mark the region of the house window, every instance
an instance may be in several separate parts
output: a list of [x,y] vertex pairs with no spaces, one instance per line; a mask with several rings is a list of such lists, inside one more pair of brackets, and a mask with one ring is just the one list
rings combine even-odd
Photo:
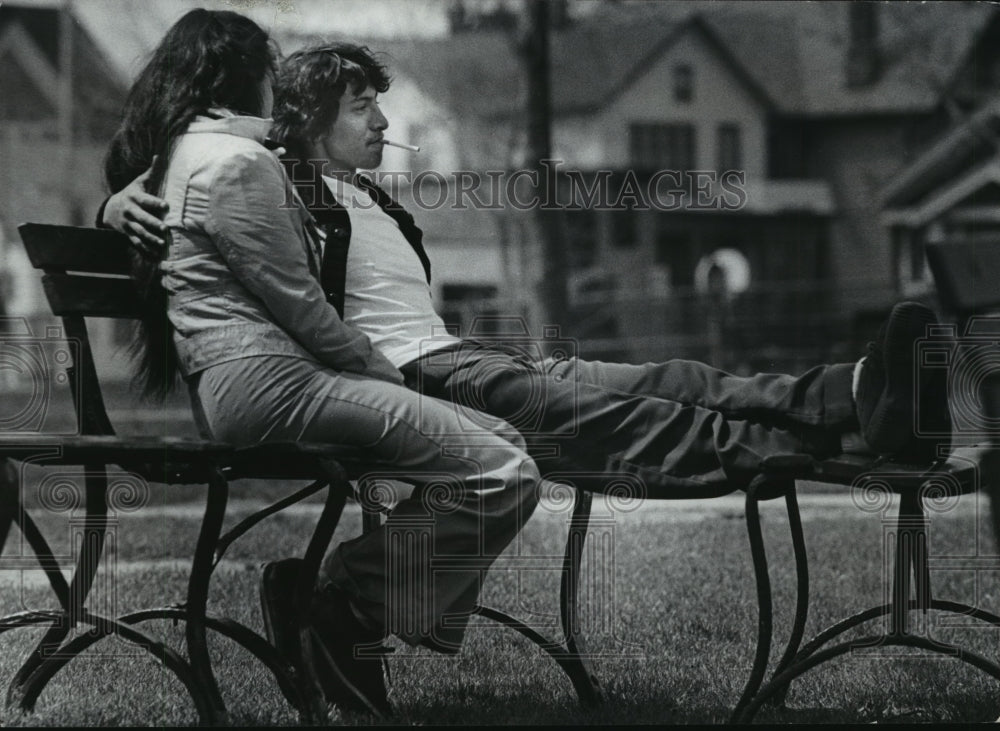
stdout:
[[690,65],[682,64],[674,67],[673,72],[673,91],[675,101],[682,102],[690,102],[693,98],[693,86],[694,76],[693,69]]
[[642,170],[664,170],[687,171],[694,168],[695,131],[692,124],[650,123],[633,123],[630,127],[630,155],[633,167]]
[[722,172],[732,170],[740,170],[743,164],[740,128],[737,123],[721,123],[717,130],[717,152],[718,170]]

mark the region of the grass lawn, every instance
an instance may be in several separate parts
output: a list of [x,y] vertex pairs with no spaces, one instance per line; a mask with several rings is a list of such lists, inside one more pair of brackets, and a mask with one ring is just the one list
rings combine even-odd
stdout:
[[[736,496],[713,501],[648,503],[628,512],[609,512],[596,500],[598,518],[587,546],[584,624],[608,701],[595,711],[580,708],[568,680],[539,650],[511,631],[477,621],[460,656],[444,657],[399,646],[391,663],[391,696],[402,724],[616,724],[722,723],[736,702],[750,668],[756,633],[756,600],[741,502]],[[874,721],[973,722],[995,719],[1000,709],[997,681],[957,661],[891,649],[845,657],[813,670],[793,685],[786,710],[766,710],[757,720],[775,723],[870,722]],[[2,711],[3,725],[178,725],[198,721],[179,682],[128,644],[111,639],[55,677],[31,715]],[[853,612],[883,601],[886,525],[880,515],[861,511],[846,492],[803,488],[803,516],[810,559],[812,600],[807,636]],[[172,492],[153,490],[146,510],[121,515],[105,568],[106,582],[93,593],[95,609],[118,612],[180,600],[198,525],[197,503],[178,502]],[[987,502],[971,495],[931,516],[931,552],[950,561],[933,565],[934,595],[1000,609],[1000,577],[996,571],[970,568],[969,558],[995,553],[987,529]],[[213,582],[212,609],[262,630],[256,587],[262,562],[301,552],[320,506],[313,502],[268,520],[232,547]],[[483,600],[556,633],[558,567],[567,514],[544,507],[533,517],[516,552],[540,558],[532,569],[493,571]],[[249,655],[221,638],[213,639],[218,679],[236,725],[296,725],[299,719],[273,685],[270,674]],[[779,641],[792,609],[794,584],[787,525],[780,503],[765,504],[763,523],[772,563]],[[2,571],[1,612],[54,607],[39,572]],[[961,643],[992,659],[1000,649],[1000,630],[955,626],[933,619],[923,629],[933,637]],[[0,679],[9,680],[41,630],[20,630],[0,635]],[[67,514],[35,513],[58,552],[69,550]],[[230,523],[252,510],[259,488],[234,488]],[[163,623],[146,628],[182,650],[183,628]],[[361,516],[350,505],[341,529],[344,538],[359,532]]]

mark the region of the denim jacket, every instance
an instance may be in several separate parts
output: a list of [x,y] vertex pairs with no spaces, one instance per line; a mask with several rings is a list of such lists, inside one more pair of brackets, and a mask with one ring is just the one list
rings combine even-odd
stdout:
[[162,264],[163,284],[169,296],[168,315],[175,329],[174,339],[182,375],[189,376],[215,364],[253,355],[286,355],[315,360],[337,370],[363,372],[374,351],[366,335],[344,323],[325,295],[319,281],[320,256],[315,223],[292,188],[276,156],[262,144],[271,120],[236,116],[222,110],[219,117],[197,117],[175,144],[160,195],[171,206],[165,219],[171,238],[168,256]]

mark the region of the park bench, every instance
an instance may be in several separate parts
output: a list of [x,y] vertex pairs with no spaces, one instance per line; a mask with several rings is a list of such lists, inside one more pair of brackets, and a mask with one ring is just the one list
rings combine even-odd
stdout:
[[[405,483],[407,475],[367,459],[364,451],[335,445],[281,442],[242,446],[201,439],[117,437],[105,407],[87,329],[85,317],[136,318],[141,308],[131,273],[137,252],[124,236],[113,231],[29,223],[18,228],[32,264],[43,272],[43,286],[53,314],[61,318],[71,358],[63,358],[80,432],[70,435],[0,435],[0,459],[13,460],[48,467],[83,465],[83,501],[86,512],[71,580],[65,579],[58,559],[22,502],[20,484],[6,484],[0,510],[0,537],[6,541],[12,525],[17,525],[46,575],[60,608],[19,612],[0,619],[0,633],[21,627],[48,626],[39,642],[16,673],[8,689],[8,702],[29,711],[51,678],[88,647],[114,634],[145,649],[180,679],[192,699],[202,724],[225,722],[228,714],[210,663],[206,633],[213,631],[246,648],[273,673],[280,690],[307,723],[319,723],[326,719],[326,709],[312,663],[312,644],[303,614],[319,567],[355,481],[363,486],[368,475],[393,475]],[[205,506],[183,601],[174,605],[134,611],[120,616],[104,616],[87,608],[107,538],[109,501],[130,499],[127,495],[115,497],[108,467],[115,466],[140,480],[179,486],[205,486]],[[304,554],[304,568],[296,586],[303,659],[301,667],[289,667],[263,636],[235,620],[207,613],[211,573],[230,544],[263,519],[327,487],[326,501]],[[517,617],[480,605],[475,613],[518,631],[540,647],[564,670],[584,704],[600,700],[600,689],[572,633],[553,641]],[[247,478],[304,481],[310,483],[223,532],[230,481]],[[186,657],[150,634],[139,625],[154,619],[185,622]],[[561,613],[564,627],[573,626],[578,565],[563,572]],[[578,521],[571,526],[567,545],[580,547],[586,535],[587,523]],[[364,526],[370,529],[380,518],[378,506],[364,504]]]
[[[139,306],[129,274],[135,253],[124,236],[109,231],[27,223],[19,229],[32,263],[41,271],[52,313],[62,318],[66,337],[76,344],[69,383],[81,428],[78,436],[0,436],[0,457],[52,465],[85,465],[85,531],[71,581],[65,581],[55,557],[14,490],[0,508],[0,538],[6,538],[11,525],[17,524],[49,577],[59,610],[23,612],[0,619],[0,632],[24,626],[49,625],[43,637],[12,680],[7,700],[30,709],[52,676],[86,648],[113,633],[148,650],[184,683],[204,723],[224,721],[226,710],[208,656],[206,636],[210,629],[242,645],[269,668],[287,699],[309,723],[324,719],[325,709],[310,661],[308,634],[303,634],[304,666],[289,668],[262,636],[235,621],[206,613],[212,569],[230,544],[260,520],[330,485],[323,511],[305,552],[306,567],[296,593],[306,596],[354,482],[372,473],[385,474],[392,466],[371,464],[362,451],[329,445],[278,443],[242,447],[205,440],[117,438],[106,412],[83,317],[135,318]],[[870,619],[890,617],[890,630],[866,639],[870,643],[905,644],[954,655],[1000,678],[1000,667],[987,660],[909,633],[908,611],[933,609],[961,613],[1000,626],[1000,617],[963,604],[931,598],[924,501],[980,489],[994,451],[987,447],[970,447],[932,465],[900,465],[868,455],[849,455],[819,463],[800,454],[768,459],[750,484],[722,486],[709,495],[702,489],[658,494],[626,485],[624,498],[699,499],[745,490],[746,518],[757,589],[759,618],[753,667],[731,720],[748,722],[765,702],[782,699],[791,681],[814,666],[864,645],[854,640],[829,647],[830,640]],[[205,508],[184,603],[112,617],[99,616],[85,607],[99,564],[107,525],[109,464],[145,479],[171,485],[206,485]],[[796,479],[844,484],[871,496],[892,491],[902,496],[894,520],[895,551],[891,602],[858,613],[802,644],[809,602],[805,540],[796,497]],[[561,637],[554,641],[519,619],[485,606],[477,609],[478,614],[514,629],[541,647],[566,672],[582,702],[593,704],[601,698],[578,615],[581,561],[588,530],[593,494],[621,492],[623,483],[564,473],[548,473],[546,478],[574,488],[572,516],[561,569],[560,606]],[[784,650],[765,684],[771,654],[773,614],[770,580],[759,515],[760,501],[782,498],[788,514],[797,578],[796,608]],[[229,481],[248,477],[313,482],[223,533]],[[156,618],[185,621],[187,657],[164,645],[137,625]],[[77,625],[90,625],[91,631],[69,638]],[[371,526],[379,515],[366,509],[365,524]]]
[[[930,550],[928,514],[947,504],[946,500],[982,490],[990,500],[993,544],[1000,546],[1000,451],[994,447],[1000,407],[1000,372],[995,368],[1000,342],[1000,317],[988,315],[1000,308],[1000,245],[993,239],[928,245],[927,254],[942,309],[958,324],[931,327],[926,340],[916,345],[922,363],[947,370],[952,414],[956,421],[954,447],[943,450],[931,464],[907,464],[863,454],[848,454],[821,462],[796,454],[765,461],[756,485],[779,489],[780,484],[802,479],[851,487],[860,510],[882,516],[887,551],[892,557],[888,572],[887,603],[860,610],[824,629],[803,645],[802,638],[808,607],[808,571],[803,554],[796,552],[798,589],[796,615],[785,651],[765,684],[771,637],[769,596],[761,594],[760,637],[751,678],[732,715],[731,722],[750,722],[765,703],[783,703],[792,682],[808,671],[845,654],[891,646],[905,646],[962,661],[1000,680],[1000,664],[967,649],[914,630],[911,613],[941,612],[1000,629],[1000,617],[994,612],[937,596],[931,589],[931,569],[935,559]],[[767,587],[761,537],[750,532],[759,587]],[[976,569],[996,570],[1000,562],[996,554],[972,557]],[[845,639],[845,635],[875,620],[883,621],[881,631]],[[747,511],[753,510],[752,487],[747,496]],[[796,514],[793,532],[802,531]],[[899,497],[893,510],[892,495]]]

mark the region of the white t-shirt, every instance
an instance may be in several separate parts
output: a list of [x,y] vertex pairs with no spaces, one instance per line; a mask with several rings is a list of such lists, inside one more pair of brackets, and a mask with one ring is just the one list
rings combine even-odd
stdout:
[[380,208],[367,192],[345,181],[325,176],[324,181],[337,200],[348,212],[351,223],[351,239],[346,266],[344,321],[365,333],[376,347],[398,368],[425,354],[459,341],[457,337],[446,334],[444,322],[433,308],[431,293],[419,256],[403,235],[397,222]]

